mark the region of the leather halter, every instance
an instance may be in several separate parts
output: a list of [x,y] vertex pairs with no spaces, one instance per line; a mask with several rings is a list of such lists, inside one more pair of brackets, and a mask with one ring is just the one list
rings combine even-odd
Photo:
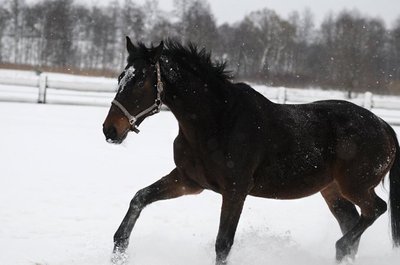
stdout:
[[161,95],[163,93],[164,87],[163,83],[161,79],[161,74],[159,62],[157,61],[155,65],[157,73],[157,95],[154,104],[142,111],[136,115],[131,115],[127,109],[118,101],[115,99],[111,102],[116,106],[117,106],[126,117],[128,120],[131,126],[131,130],[137,133],[139,133],[139,129],[137,128],[136,121],[140,118],[144,116],[147,117],[155,114],[159,112],[160,112],[162,104]]

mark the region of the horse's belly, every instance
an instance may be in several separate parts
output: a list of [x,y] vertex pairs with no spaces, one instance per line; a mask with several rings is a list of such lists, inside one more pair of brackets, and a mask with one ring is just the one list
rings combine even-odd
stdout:
[[296,199],[305,197],[316,193],[324,189],[327,185],[333,181],[333,179],[326,169],[322,171],[307,175],[297,175],[275,176],[267,176],[255,177],[255,181],[254,186],[249,195],[260,197],[278,199]]

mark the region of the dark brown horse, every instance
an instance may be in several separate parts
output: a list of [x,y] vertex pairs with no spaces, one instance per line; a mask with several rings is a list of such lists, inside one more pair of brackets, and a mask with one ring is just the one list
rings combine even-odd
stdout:
[[[225,72],[223,64],[213,64],[208,53],[191,45],[184,47],[176,42],[170,41],[157,47],[148,48],[142,44],[134,45],[127,37],[128,63],[119,78],[119,89],[102,128],[108,142],[121,143],[130,130],[138,131],[137,126],[148,116],[158,112],[163,102],[170,110],[179,122],[179,133],[174,143],[174,158],[176,166],[170,173],[153,184],[137,192],[132,200],[128,211],[114,237],[114,258],[117,260],[124,256],[131,232],[143,208],[153,202],[201,192],[205,189],[213,190],[223,196],[219,229],[216,241],[216,264],[226,264],[245,199],[248,195],[276,199],[296,199],[320,192],[340,225],[343,235],[336,243],[336,257],[338,261],[356,254],[361,235],[375,220],[387,210],[387,204],[375,194],[374,189],[390,170],[390,193],[392,237],[395,246],[400,246],[400,150],[395,132],[389,125],[369,111],[348,102],[329,100],[300,105],[282,105],[273,103],[244,83],[231,83]],[[356,209],[356,204],[361,210],[361,216]]]

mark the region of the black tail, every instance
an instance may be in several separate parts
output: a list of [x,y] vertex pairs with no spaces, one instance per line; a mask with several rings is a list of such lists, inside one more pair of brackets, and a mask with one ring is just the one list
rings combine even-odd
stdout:
[[390,130],[395,141],[396,147],[396,153],[394,162],[389,174],[390,184],[389,200],[391,220],[391,225],[393,245],[396,247],[400,247],[400,148],[398,140],[395,131],[389,126]]

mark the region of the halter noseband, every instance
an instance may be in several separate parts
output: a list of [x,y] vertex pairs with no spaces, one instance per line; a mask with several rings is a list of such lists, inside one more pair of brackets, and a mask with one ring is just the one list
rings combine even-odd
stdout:
[[164,89],[163,83],[161,79],[161,74],[159,62],[157,61],[156,65],[155,63],[157,74],[157,96],[155,100],[154,104],[149,107],[136,115],[135,116],[130,114],[128,110],[118,101],[115,98],[112,102],[112,105],[113,104],[119,108],[126,117],[128,120],[131,126],[131,130],[137,133],[139,133],[139,129],[138,129],[136,124],[135,124],[138,119],[144,116],[148,117],[157,113],[160,112],[162,104],[161,95]]

